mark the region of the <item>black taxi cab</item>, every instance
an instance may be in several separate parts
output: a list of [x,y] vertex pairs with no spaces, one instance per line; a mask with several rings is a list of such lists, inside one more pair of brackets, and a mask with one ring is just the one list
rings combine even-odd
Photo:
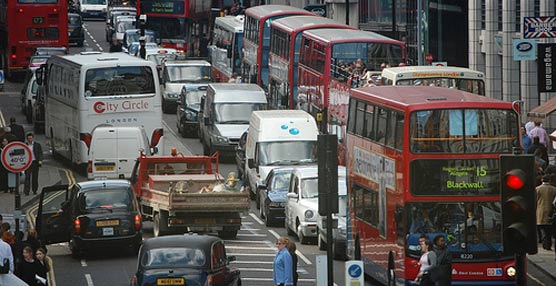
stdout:
[[230,262],[235,260],[235,256],[227,256],[223,240],[216,236],[200,235],[193,233],[188,233],[181,235],[172,235],[153,238],[145,240],[139,251],[136,274],[131,278],[131,286],[177,285],[182,285],[241,286],[240,270],[229,266]]
[[68,242],[73,257],[78,258],[93,248],[106,247],[124,247],[135,255],[142,243],[142,221],[139,206],[130,183],[125,180],[97,180],[77,183],[70,188],[66,185],[57,185],[43,188],[40,197],[36,223],[36,228],[42,243],[49,244],[64,242]]

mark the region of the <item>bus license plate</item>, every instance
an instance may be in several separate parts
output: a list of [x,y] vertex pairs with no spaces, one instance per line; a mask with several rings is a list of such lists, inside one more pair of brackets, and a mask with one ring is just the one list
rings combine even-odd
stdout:
[[161,278],[157,279],[157,285],[185,285],[185,281],[184,278]]
[[103,236],[113,236],[114,234],[114,228],[112,227],[106,227],[108,228],[103,228]]

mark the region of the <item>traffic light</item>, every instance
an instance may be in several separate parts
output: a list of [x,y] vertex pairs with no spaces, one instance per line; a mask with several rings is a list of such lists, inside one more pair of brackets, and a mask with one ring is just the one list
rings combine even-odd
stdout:
[[537,254],[536,207],[536,178],[537,174],[533,155],[500,155],[500,162],[501,192],[502,218],[502,233],[504,252],[508,254]]
[[337,145],[337,135],[324,134],[322,135],[318,135],[318,183],[318,211],[319,215],[324,216],[330,213],[338,213],[338,168]]

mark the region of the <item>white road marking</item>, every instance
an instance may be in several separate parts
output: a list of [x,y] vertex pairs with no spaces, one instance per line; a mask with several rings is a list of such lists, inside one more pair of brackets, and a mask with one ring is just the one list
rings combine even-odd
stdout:
[[224,240],[226,244],[227,247],[229,244],[233,244],[237,243],[242,244],[240,243],[255,244],[270,244],[270,241],[267,240],[263,241],[257,241],[249,240],[251,241],[245,240]]
[[250,215],[255,221],[261,225],[264,225],[264,222],[260,219],[253,213],[249,213],[249,217]]
[[275,251],[275,248],[267,247],[252,247],[234,246],[226,245],[226,249],[230,249],[247,250],[264,250]]
[[260,256],[269,257],[273,257],[275,256],[274,252],[273,254],[268,254],[252,253],[228,253],[228,255],[243,256]]
[[298,250],[296,250],[296,253],[298,256],[299,257],[308,265],[312,265],[312,262]]
[[277,239],[279,239],[281,237],[276,231],[272,230],[267,230]]
[[242,236],[247,237],[266,237],[266,235],[262,234],[237,234],[238,237]]
[[542,286],[545,286],[545,284],[541,281],[535,277],[528,273],[527,272],[527,276],[537,283],[538,284]]
[[83,267],[87,267],[88,266],[85,260],[83,258],[81,261],[81,266]]
[[87,286],[94,286],[92,279],[90,274],[85,274],[85,278],[87,282]]

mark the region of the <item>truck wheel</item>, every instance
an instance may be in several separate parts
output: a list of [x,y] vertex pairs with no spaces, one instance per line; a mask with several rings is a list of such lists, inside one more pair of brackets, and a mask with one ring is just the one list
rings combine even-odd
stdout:
[[222,238],[223,239],[236,239],[238,230],[221,230],[223,231],[218,231],[218,236]]
[[318,237],[318,246],[319,250],[326,250],[327,246],[326,248],[326,243],[325,243],[323,238],[322,235],[319,234]]
[[166,212],[162,211],[155,214],[153,220],[153,235],[156,237],[164,235],[168,233],[168,229],[167,225],[168,221],[168,216]]

